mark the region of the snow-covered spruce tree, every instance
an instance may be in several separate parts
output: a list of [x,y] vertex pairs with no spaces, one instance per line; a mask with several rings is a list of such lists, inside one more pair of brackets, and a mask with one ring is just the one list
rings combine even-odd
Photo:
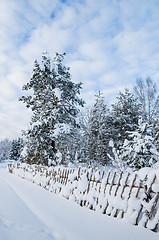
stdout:
[[73,128],[76,124],[76,117],[79,111],[77,106],[79,105],[83,106],[84,102],[77,96],[80,92],[81,87],[81,83],[76,84],[71,81],[71,76],[69,70],[69,68],[63,65],[63,62],[65,54],[56,54],[55,58],[51,60],[47,53],[42,55],[42,61],[41,65],[35,60],[35,64],[30,82],[23,86],[23,90],[27,91],[31,89],[33,92],[33,94],[28,96],[22,96],[19,100],[24,102],[28,108],[32,109],[33,115],[30,124],[30,128],[24,132],[26,139],[26,145],[27,145],[25,161],[32,163],[43,164],[47,165],[48,161],[56,164],[56,155],[55,142],[58,138],[59,128],[65,128],[66,125]]
[[159,117],[155,122],[154,126],[155,136],[155,144],[157,148],[158,152],[159,150]]
[[13,140],[11,145],[11,149],[9,154],[9,158],[12,160],[16,160],[16,162],[19,158],[24,145],[24,142],[22,138],[18,138],[18,139]]
[[68,163],[68,161],[74,161],[76,152],[79,148],[80,140],[80,126],[78,118],[79,112],[80,114],[79,106],[83,107],[85,103],[83,100],[78,97],[79,96],[82,83],[75,84],[71,80],[71,75],[69,71],[69,68],[63,65],[64,55],[57,54],[55,59],[54,59],[58,76],[56,79],[56,85],[55,92],[58,97],[56,118],[54,134],[54,138],[56,142],[57,149],[61,152],[63,158],[62,161]]
[[79,143],[79,148],[77,152],[76,153],[76,161],[80,161],[82,163],[86,164],[90,164],[90,162],[88,158],[88,149],[89,143],[90,129],[90,120],[89,122],[91,115],[91,109],[88,109],[88,108],[83,111],[85,112],[80,112],[79,121],[80,126]]
[[107,125],[107,121],[108,109],[101,92],[99,90],[99,93],[96,97],[95,103],[91,111],[89,120],[88,121],[88,128],[86,128],[87,133],[86,131],[87,145],[86,147],[87,151],[87,157],[90,162],[92,161],[96,164],[101,163],[99,164],[107,165],[108,158],[107,155],[108,148],[108,144],[110,137],[109,138],[110,133],[109,129]]
[[140,106],[137,101],[137,100],[132,93],[131,94],[127,88],[126,88],[124,92],[119,92],[119,94],[117,98],[117,103],[113,104],[111,114],[112,112],[112,138],[114,141],[115,145],[118,149],[123,145],[124,141],[124,140],[129,138],[128,133],[128,131],[133,131],[137,128],[138,124],[138,119],[140,115]]
[[11,144],[11,147],[9,155],[9,159],[13,159],[13,161],[16,155],[16,144],[14,139]]
[[134,131],[133,132],[129,132],[129,140],[126,139],[122,148],[121,153],[121,157],[129,167],[133,168],[135,170],[139,169],[143,167],[150,167],[154,164],[159,161],[159,153],[156,148],[154,140],[154,135],[153,128],[148,123],[144,122],[143,123],[141,117],[139,120],[139,124],[138,128]]

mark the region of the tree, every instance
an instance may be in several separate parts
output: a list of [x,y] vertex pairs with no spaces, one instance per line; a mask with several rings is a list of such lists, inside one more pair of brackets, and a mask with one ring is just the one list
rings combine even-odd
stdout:
[[142,117],[144,121],[146,121],[151,124],[151,123],[155,122],[153,121],[159,117],[159,95],[157,91],[157,86],[150,77],[145,78],[145,82],[142,78],[138,78],[136,81],[136,85],[134,88],[135,92],[139,102],[141,105],[142,113]]
[[133,131],[137,128],[138,124],[138,119],[140,115],[140,110],[139,112],[140,106],[137,101],[137,100],[132,93],[131,94],[127,88],[126,88],[124,92],[119,92],[119,94],[117,98],[117,103],[113,104],[112,105],[112,112],[111,110],[112,116],[112,138],[114,141],[115,146],[118,148],[123,145],[125,138],[126,140],[129,136],[128,135],[128,131]]
[[95,103],[91,111],[86,130],[87,146],[86,145],[87,153],[87,158],[91,161],[92,161],[97,164],[99,163],[104,165],[107,164],[107,160],[108,160],[107,156],[107,152],[109,139],[109,134],[110,134],[109,130],[106,125],[107,123],[107,119],[108,111],[109,111],[106,104],[101,92],[99,90],[99,94],[96,97]]
[[60,127],[56,133],[55,137],[56,139],[56,147],[61,154],[62,158],[61,163],[66,164],[66,165],[70,162],[74,162],[76,157],[77,157],[77,152],[79,155],[81,144],[81,133],[80,126],[72,126],[64,124],[65,125],[61,126]]
[[78,145],[79,147],[76,153],[76,157],[77,161],[79,161],[86,164],[89,162],[90,164],[90,159],[88,157],[89,141],[89,137],[91,133],[90,128],[91,122],[90,124],[91,112],[92,112],[90,108],[87,108],[83,111],[85,112],[81,112],[79,118],[80,129],[79,140]]
[[155,144],[157,148],[158,152],[159,150],[159,118],[158,118],[155,123],[154,132],[155,130]]
[[32,110],[33,114],[30,124],[30,128],[23,133],[26,137],[27,151],[27,158],[26,160],[30,163],[35,163],[48,164],[48,161],[56,164],[56,151],[55,140],[57,141],[58,137],[59,129],[76,126],[76,117],[79,111],[77,105],[83,106],[84,101],[78,97],[78,93],[80,95],[81,83],[76,84],[71,81],[71,76],[69,70],[69,68],[63,65],[64,58],[65,54],[56,54],[55,58],[52,61],[47,53],[42,55],[42,61],[41,65],[35,60],[35,64],[30,82],[23,86],[23,90],[32,90],[34,94],[27,96],[23,96],[19,99],[27,105],[25,106]]
[[24,143],[22,138],[18,138],[18,139],[13,140],[11,144],[11,149],[9,154],[9,158],[13,160],[17,160],[16,161],[19,159],[21,152],[23,148]]
[[144,122],[142,122],[142,119],[139,119],[139,124],[138,129],[135,130],[137,131],[129,132],[129,136],[130,140],[126,139],[122,148],[121,155],[122,158],[128,166],[132,167],[135,170],[139,169],[143,167],[150,167],[154,164],[159,161],[159,153],[155,145],[153,128],[148,123]]
[[72,161],[75,159],[75,155],[77,150],[79,149],[80,137],[80,125],[78,119],[80,111],[78,107],[79,106],[84,106],[85,102],[77,96],[80,94],[80,91],[82,83],[80,83],[76,84],[71,81],[71,76],[68,67],[63,66],[62,62],[63,62],[64,55],[60,55],[58,54],[56,58],[56,60],[57,70],[60,76],[56,79],[56,86],[59,98],[58,97],[57,110],[55,129],[55,137],[57,145],[57,149],[62,153],[63,158],[63,162]]

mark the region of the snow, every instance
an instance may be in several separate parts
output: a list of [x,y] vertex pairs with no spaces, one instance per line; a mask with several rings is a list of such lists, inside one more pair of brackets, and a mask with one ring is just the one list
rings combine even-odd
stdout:
[[58,138],[60,133],[64,133],[69,134],[70,132],[70,126],[68,124],[64,123],[57,123],[56,125],[55,123],[54,132],[54,137]]
[[[143,188],[137,193],[138,188],[133,188],[130,194],[130,187],[134,182],[137,187],[143,182],[148,188],[152,185],[153,190],[157,193],[159,188],[158,183],[158,169],[148,168],[144,168],[137,172],[126,173],[120,173],[112,171],[102,174],[103,177],[101,185],[99,181],[101,178],[101,171],[96,169],[86,168],[67,169],[61,166],[52,168],[53,167],[46,168],[35,165],[28,165],[24,163],[22,164],[15,164],[13,169],[13,173],[23,178],[33,182],[45,188],[50,191],[60,195],[83,206],[83,205],[94,210],[98,211],[102,213],[106,210],[106,214],[113,216],[117,214],[118,219],[122,216],[124,210],[124,218],[126,218],[128,222],[135,225],[138,217],[138,212],[142,211],[140,215],[138,223],[141,221],[143,227],[144,223],[148,221],[144,219],[147,211],[149,212],[152,206],[153,202],[145,203],[146,194]],[[153,225],[157,224],[158,220],[157,218],[153,221]],[[94,181],[88,181],[88,174]],[[110,184],[106,185],[108,175]],[[123,192],[123,188],[127,181],[128,186],[126,186]],[[69,176],[67,179],[61,177],[65,175]],[[118,193],[115,191],[117,190],[116,185],[118,185],[118,189]],[[96,178],[96,184],[93,183]],[[120,180],[121,185],[118,184]],[[137,199],[136,194],[138,194],[138,198]],[[122,176],[122,179],[119,177]]]
[[103,240],[107,239],[112,240],[118,239],[125,240],[130,239],[158,240],[159,234],[140,227],[136,227],[129,224],[123,220],[109,217],[98,212],[92,211],[73,202],[52,193],[32,183],[7,172],[6,168],[0,168],[0,190],[1,194],[0,215],[0,239],[5,240],[15,239],[16,240],[37,240],[89,240],[97,240],[95,239]]

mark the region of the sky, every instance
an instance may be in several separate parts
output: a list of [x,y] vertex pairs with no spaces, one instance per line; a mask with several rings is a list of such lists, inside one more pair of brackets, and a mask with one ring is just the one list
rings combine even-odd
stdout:
[[61,53],[66,52],[65,64],[70,67],[73,83],[83,82],[83,88],[81,92],[81,97],[86,101],[88,106],[94,102],[95,95],[100,90],[108,103],[112,103],[117,95],[119,91],[123,91],[125,87],[132,90],[137,78],[142,77],[144,80],[148,75],[157,83],[159,83],[159,0],[65,0],[0,0],[0,139],[8,138],[13,139],[21,136],[21,131],[27,129],[30,120],[31,112],[27,110],[24,104],[18,100],[24,93],[22,87],[25,83],[29,82],[35,59],[41,60],[42,53],[48,51],[51,57],[54,57],[56,52]]

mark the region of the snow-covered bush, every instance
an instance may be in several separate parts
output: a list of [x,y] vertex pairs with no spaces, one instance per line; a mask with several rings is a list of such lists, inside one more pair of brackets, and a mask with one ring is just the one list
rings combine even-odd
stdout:
[[142,122],[142,119],[139,119],[139,126],[137,130],[133,132],[129,132],[129,140],[126,139],[122,148],[121,153],[121,157],[126,164],[134,169],[139,169],[143,167],[150,167],[154,165],[155,163],[159,161],[159,153],[155,145],[155,141],[153,137],[153,130],[151,126],[147,123],[146,122]]

